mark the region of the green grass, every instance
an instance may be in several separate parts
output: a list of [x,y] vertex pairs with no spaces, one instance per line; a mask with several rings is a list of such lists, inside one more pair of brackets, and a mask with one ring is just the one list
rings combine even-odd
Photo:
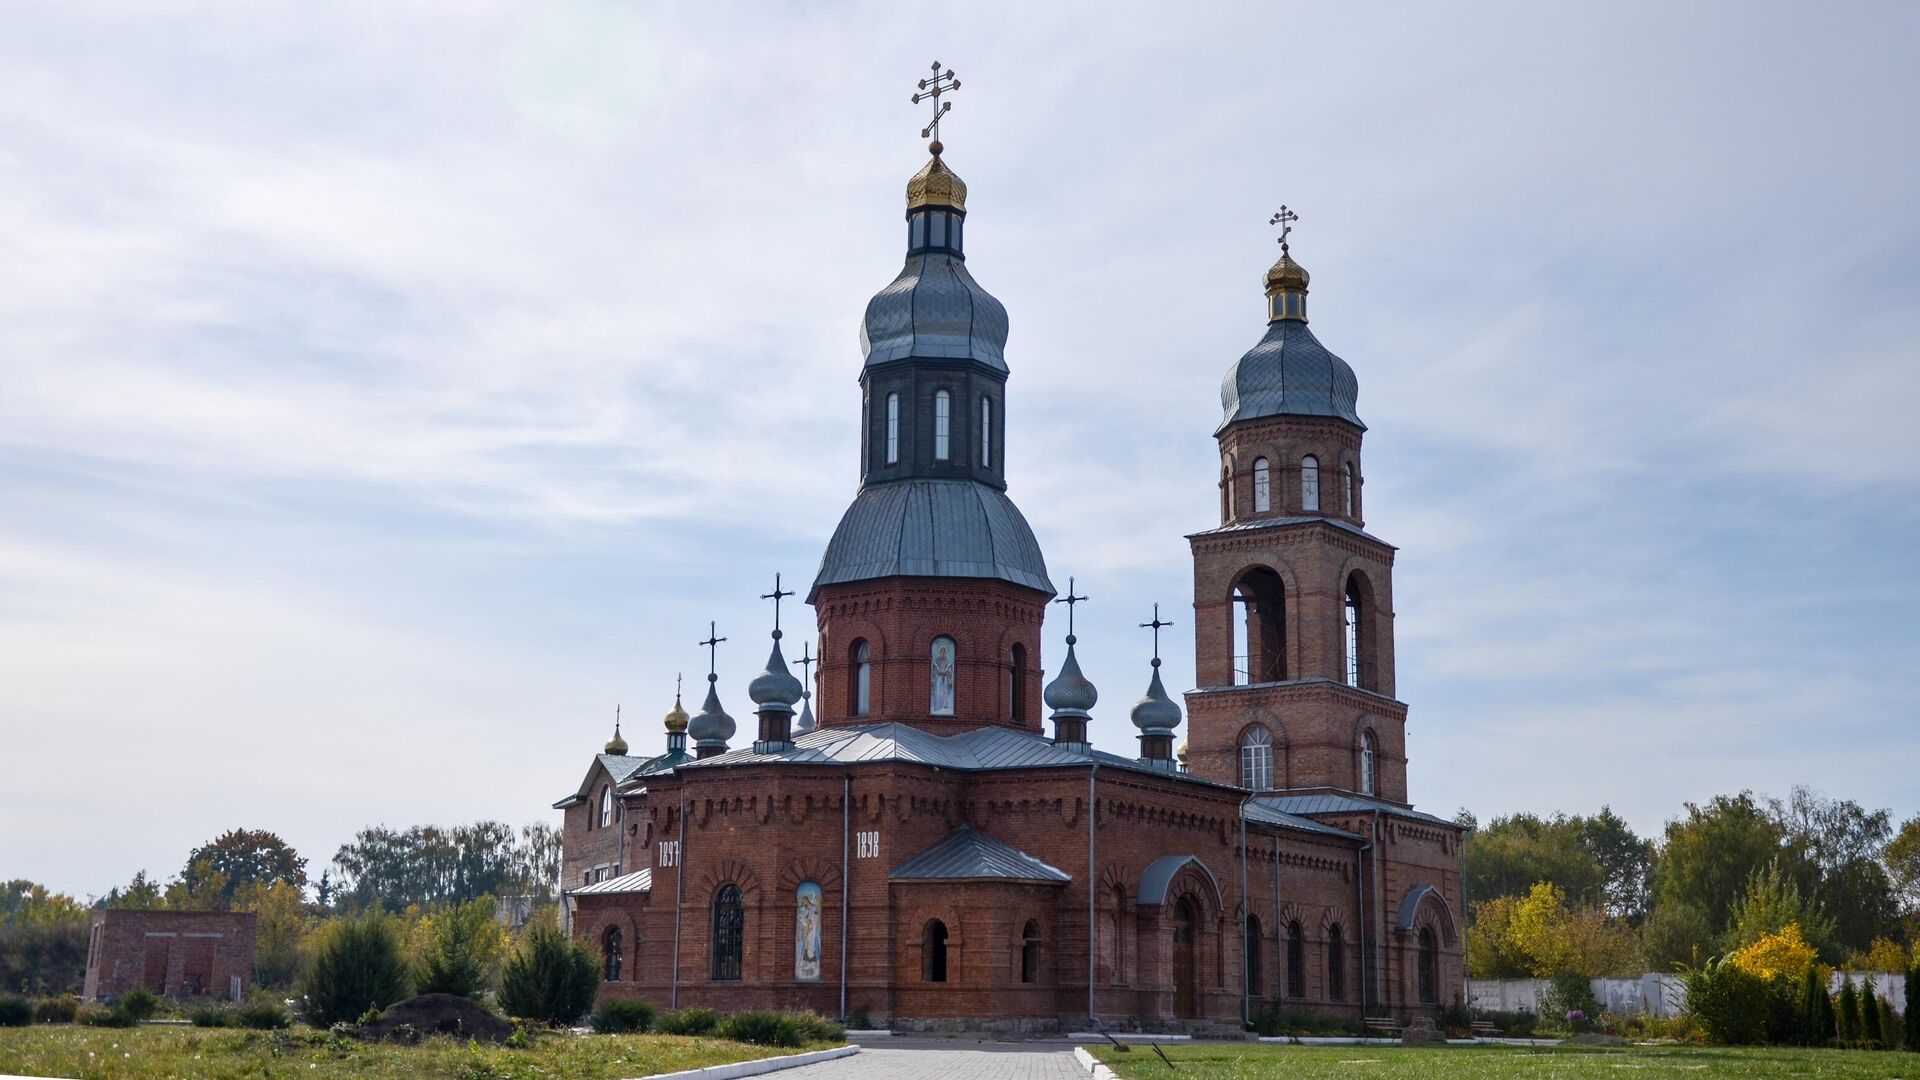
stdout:
[[1324,1047],[1260,1044],[1162,1045],[1178,1071],[1169,1070],[1147,1045],[1136,1043],[1128,1054],[1109,1047],[1087,1047],[1127,1080],[1247,1080],[1277,1077],[1300,1080],[1430,1080],[1698,1080],[1710,1077],[1737,1077],[1746,1080],[1793,1077],[1820,1080],[1920,1080],[1920,1054],[1787,1048],[1634,1047],[1615,1049],[1560,1047],[1412,1047],[1355,1045]]
[[164,1078],[314,1078],[497,1080],[615,1080],[799,1052],[791,1049],[753,1046],[719,1039],[648,1035],[600,1035],[540,1034],[530,1048],[476,1047],[441,1037],[414,1046],[365,1045],[305,1028],[279,1032],[152,1026],[118,1030],[63,1025],[0,1029],[0,1073],[105,1080]]

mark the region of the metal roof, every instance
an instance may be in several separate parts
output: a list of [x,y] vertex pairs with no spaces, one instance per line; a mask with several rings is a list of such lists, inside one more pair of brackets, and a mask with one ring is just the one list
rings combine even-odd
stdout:
[[1348,364],[1323,346],[1303,322],[1288,319],[1271,323],[1263,339],[1230,367],[1221,388],[1223,418],[1216,432],[1237,421],[1280,415],[1326,416],[1341,419],[1365,429],[1356,412],[1358,387],[1356,375]]
[[1053,884],[1069,882],[1070,875],[997,839],[962,824],[932,846],[893,869],[888,876],[894,881],[957,880],[999,880]]
[[1222,897],[1217,880],[1202,860],[1190,854],[1164,855],[1149,865],[1143,873],[1137,891],[1137,903],[1143,905],[1160,905],[1165,902],[1167,889],[1175,874],[1189,864],[1197,866],[1201,873],[1213,888],[1216,901],[1220,901]]
[[1254,803],[1276,811],[1298,815],[1368,812],[1379,812],[1401,817],[1454,827],[1455,823],[1442,818],[1381,800],[1350,794],[1314,794],[1310,795],[1283,795],[1258,798]]
[[1410,890],[1403,900],[1398,910],[1395,924],[1395,928],[1403,931],[1411,929],[1420,903],[1430,894],[1439,897],[1442,907],[1446,907],[1444,898],[1432,884],[1422,884]]
[[1286,812],[1265,804],[1267,800],[1257,798],[1249,802],[1246,812],[1249,821],[1323,834],[1357,842],[1363,839],[1357,834],[1292,813]]
[[651,891],[651,868],[646,868],[634,872],[566,891],[568,895],[601,895],[647,893]]
[[966,479],[911,479],[865,485],[845,512],[826,549],[813,587],[896,576],[996,578],[1054,595],[1040,547],[1024,517],[1004,491]]
[[[595,763],[606,770],[616,788],[663,760],[660,756],[652,758],[601,753],[595,756]],[[574,793],[553,804],[553,808],[562,809],[585,801],[588,797],[589,788],[595,771],[591,766]]]
[[1330,516],[1306,515],[1290,515],[1278,517],[1269,517],[1239,522],[1185,535],[1189,539],[1218,534],[1239,533],[1277,527],[1311,524],[1324,524],[1367,539],[1394,550],[1398,548],[1344,519]]
[[908,256],[898,277],[870,300],[861,325],[860,340],[867,367],[908,358],[972,360],[1001,373],[1008,371],[1003,357],[1009,324],[1004,306],[971,277],[961,256],[932,252]]

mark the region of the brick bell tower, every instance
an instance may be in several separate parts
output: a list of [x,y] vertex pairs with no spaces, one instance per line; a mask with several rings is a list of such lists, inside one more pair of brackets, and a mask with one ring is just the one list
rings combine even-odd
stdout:
[[992,724],[1041,733],[1041,623],[1053,591],[1037,540],[1005,490],[1006,312],[972,277],[965,266],[966,184],[942,161],[942,143],[934,140],[931,159],[907,184],[908,249],[903,270],[868,305],[863,322],[861,485],[826,549],[808,599],[816,608],[820,646],[820,726],[899,721],[945,734]]
[[1405,705],[1395,699],[1391,572],[1395,548],[1363,530],[1362,423],[1356,412],[1357,381],[1351,368],[1321,344],[1307,326],[1308,272],[1290,256],[1287,238],[1295,215],[1283,207],[1273,222],[1282,225],[1282,256],[1266,274],[1268,329],[1263,339],[1230,367],[1222,386],[1223,419],[1215,434],[1220,446],[1220,526],[1189,536],[1194,562],[1197,689],[1188,694],[1190,770],[1196,775],[1257,790],[1334,790],[1406,804]]

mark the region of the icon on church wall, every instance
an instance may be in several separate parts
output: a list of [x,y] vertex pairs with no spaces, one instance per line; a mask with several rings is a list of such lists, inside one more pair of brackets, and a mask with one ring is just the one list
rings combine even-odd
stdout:
[[935,715],[950,715],[954,714],[955,690],[955,645],[952,639],[944,636],[934,639],[931,652],[931,689],[930,712]]
[[819,883],[808,881],[797,887],[795,978],[801,980],[816,980],[820,979],[821,933],[821,903],[822,891]]

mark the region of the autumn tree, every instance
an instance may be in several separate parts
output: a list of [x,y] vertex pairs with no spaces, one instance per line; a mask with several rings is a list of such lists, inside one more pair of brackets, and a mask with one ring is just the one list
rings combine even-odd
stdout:
[[1474,931],[1468,938],[1470,972],[1476,977],[1552,976],[1569,974],[1592,977],[1636,974],[1642,966],[1638,943],[1631,929],[1595,906],[1572,906],[1558,886],[1544,882],[1534,885],[1524,897],[1507,897],[1481,903]]
[[306,883],[305,860],[276,835],[268,831],[234,829],[191,851],[178,880],[183,896],[194,905],[230,910],[237,896],[258,884],[286,883],[302,889]]

